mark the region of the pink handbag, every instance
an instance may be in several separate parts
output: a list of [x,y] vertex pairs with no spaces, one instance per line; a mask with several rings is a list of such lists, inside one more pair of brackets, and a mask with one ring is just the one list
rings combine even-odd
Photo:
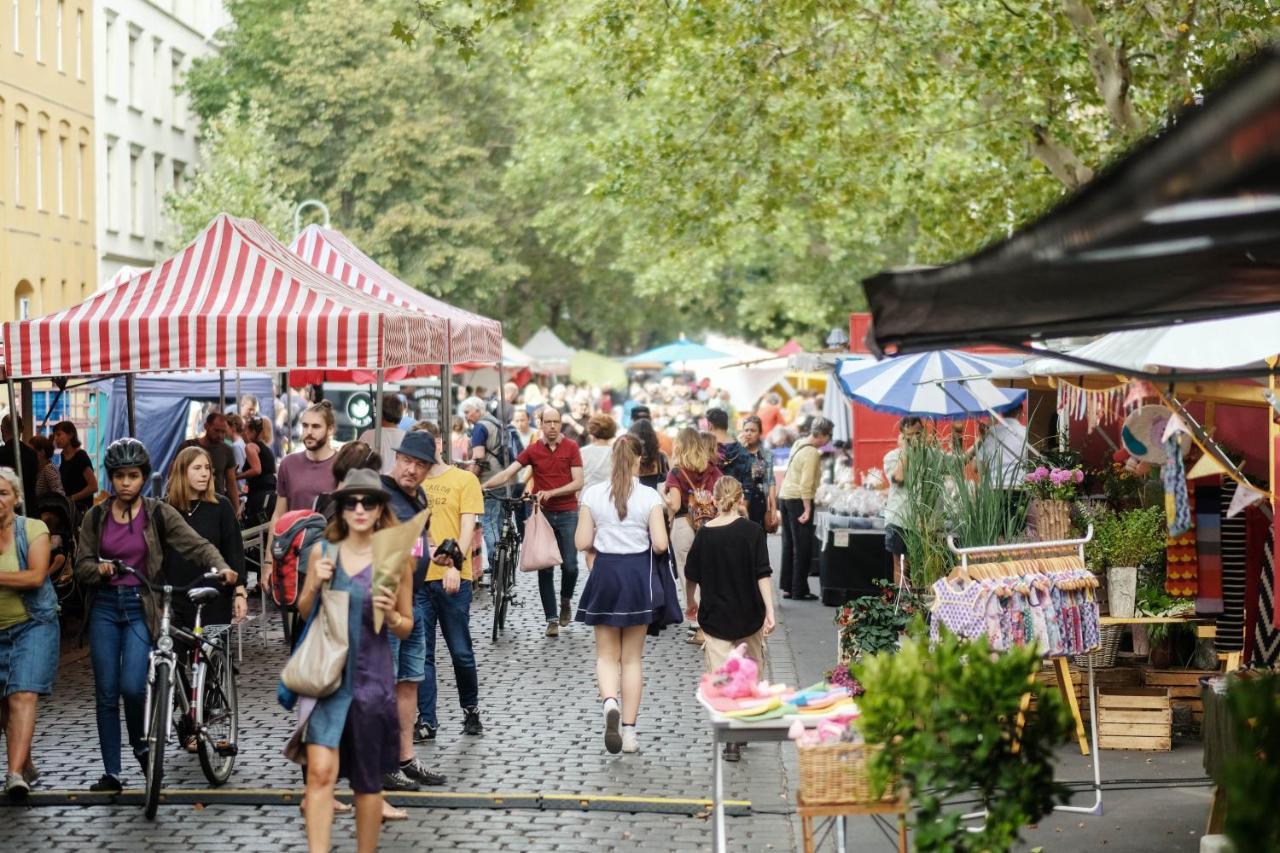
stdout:
[[525,524],[524,538],[521,548],[520,571],[533,572],[559,565],[563,561],[554,530],[540,508],[535,504],[530,515]]

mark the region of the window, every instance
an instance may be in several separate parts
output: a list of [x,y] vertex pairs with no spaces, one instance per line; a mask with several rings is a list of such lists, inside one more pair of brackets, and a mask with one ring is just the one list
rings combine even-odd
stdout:
[[77,216],[81,221],[85,221],[84,191],[85,169],[87,150],[86,144],[82,142],[78,146],[76,181],[76,194]]
[[172,179],[171,192],[178,193],[183,189],[184,183],[185,163],[174,159],[172,169],[173,181]]
[[37,128],[34,155],[34,174],[35,202],[37,210],[44,210],[43,159],[43,150],[45,146],[46,131]]
[[20,30],[21,26],[20,19],[20,15],[19,0],[12,0],[12,16],[13,48],[15,53],[22,53],[21,47]]
[[61,217],[66,214],[64,177],[66,137],[59,137],[55,153],[55,165],[56,169],[55,178],[56,206],[57,212]]
[[57,71],[64,72],[63,34],[64,0],[57,0],[55,12],[55,63]]
[[14,169],[13,191],[15,205],[22,206],[21,180],[23,168],[22,161],[23,148],[22,141],[24,126],[22,122],[15,122],[13,131],[12,150]]
[[159,239],[159,224],[163,218],[166,170],[163,154],[157,153],[153,155],[153,223],[155,232],[154,236]]
[[75,48],[76,76],[78,80],[83,80],[83,31],[84,15],[83,10],[77,10],[76,16],[75,35]]
[[162,121],[165,104],[165,88],[162,83],[162,69],[163,65],[162,42],[159,38],[154,38],[153,43],[150,85],[154,87],[153,119],[157,122]]
[[139,235],[143,234],[142,189],[140,167],[140,152],[136,149],[131,151],[130,156],[129,190],[130,194],[130,230],[132,234]]
[[31,318],[31,300],[29,296],[22,296],[18,298],[18,320],[27,320]]
[[43,62],[42,41],[42,0],[34,0],[34,56],[37,62]]
[[185,113],[183,97],[179,90],[182,74],[183,55],[175,49],[171,55],[171,77],[169,90],[171,94],[171,112],[173,125],[180,128],[185,126]]
[[115,22],[113,17],[107,17],[105,21],[104,38],[105,93],[108,98],[114,98],[116,94],[116,76],[114,58]]
[[104,208],[107,230],[112,231],[119,230],[115,214],[116,206],[115,199],[118,180],[115,163],[115,154],[116,140],[108,139],[106,144],[105,169],[105,180],[106,197],[104,201]]
[[131,29],[128,36],[127,54],[128,70],[128,97],[130,106],[137,106],[139,102],[138,92],[139,88],[138,47],[139,36],[137,32]]

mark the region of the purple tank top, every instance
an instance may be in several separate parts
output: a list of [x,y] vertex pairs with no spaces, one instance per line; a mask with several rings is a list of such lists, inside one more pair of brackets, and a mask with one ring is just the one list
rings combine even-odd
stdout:
[[[116,521],[110,509],[106,507],[106,517],[100,543],[100,556],[109,559],[117,559],[145,574],[147,567],[147,547],[144,535],[144,529],[147,522],[145,514],[141,513],[128,524],[122,524]],[[129,574],[116,574],[109,583],[115,586],[139,586],[141,581]]]

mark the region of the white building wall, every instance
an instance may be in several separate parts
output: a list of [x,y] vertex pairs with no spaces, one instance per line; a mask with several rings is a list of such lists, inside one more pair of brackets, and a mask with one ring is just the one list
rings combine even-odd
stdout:
[[97,158],[96,182],[99,283],[107,282],[123,265],[148,268],[164,257],[170,227],[164,216],[163,199],[199,158],[195,118],[190,114],[186,95],[175,90],[194,58],[214,52],[214,34],[230,20],[220,0],[100,0],[93,6],[93,63]]

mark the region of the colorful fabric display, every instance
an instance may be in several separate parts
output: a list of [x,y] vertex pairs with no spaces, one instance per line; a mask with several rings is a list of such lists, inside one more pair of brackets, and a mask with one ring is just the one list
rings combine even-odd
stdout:
[[1195,604],[1196,615],[1216,615],[1223,613],[1222,562],[1221,545],[1222,487],[1218,485],[1205,485],[1195,488],[1198,574],[1198,591]]
[[[1194,598],[1198,590],[1198,570],[1196,540],[1196,531],[1194,527],[1175,537],[1170,535],[1166,542],[1166,574],[1165,589],[1168,594],[1176,598]],[[1189,495],[1190,508],[1194,520],[1195,504],[1195,494],[1193,490]]]
[[986,636],[993,651],[1002,651],[1017,647],[1035,647],[1045,656],[1079,655],[1098,648],[1100,644],[1100,628],[1098,603],[1094,591],[1098,585],[1097,578],[1087,569],[1077,568],[1000,577],[965,580],[942,578],[933,585],[935,597],[930,622],[931,639],[936,642],[940,638],[942,627],[964,640]]
[[1231,514],[1228,508],[1236,503],[1236,496],[1246,488],[1228,480],[1223,483],[1221,501],[1223,507],[1220,522],[1220,545],[1222,580],[1223,610],[1216,620],[1216,633],[1215,646],[1219,652],[1243,651],[1245,630],[1246,566],[1246,517],[1244,513]]
[[1176,537],[1192,527],[1192,515],[1188,492],[1185,464],[1179,435],[1175,433],[1163,442],[1168,458],[1161,471],[1163,485],[1165,493],[1165,507],[1169,534]]

